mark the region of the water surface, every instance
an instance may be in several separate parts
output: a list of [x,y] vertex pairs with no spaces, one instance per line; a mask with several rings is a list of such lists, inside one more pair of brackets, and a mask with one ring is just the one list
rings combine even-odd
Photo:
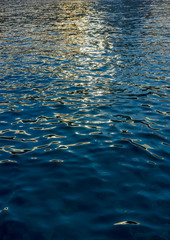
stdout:
[[[169,51],[169,8],[168,1],[136,0],[89,1],[23,0],[0,0],[0,70],[0,211],[0,240],[28,240],[32,239],[51,240],[156,240],[168,240],[170,233],[170,199],[169,188],[170,184],[169,141],[170,136],[169,121]],[[139,224],[113,224],[125,221],[133,221]]]

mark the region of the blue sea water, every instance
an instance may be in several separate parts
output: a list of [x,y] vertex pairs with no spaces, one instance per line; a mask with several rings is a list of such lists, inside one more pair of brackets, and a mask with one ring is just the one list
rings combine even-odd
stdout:
[[170,114],[169,81],[169,5],[168,0],[101,0],[89,1],[85,0],[75,1],[39,0],[0,0],[0,166],[0,240],[147,240],[170,240],[170,234],[170,137],[169,118]]

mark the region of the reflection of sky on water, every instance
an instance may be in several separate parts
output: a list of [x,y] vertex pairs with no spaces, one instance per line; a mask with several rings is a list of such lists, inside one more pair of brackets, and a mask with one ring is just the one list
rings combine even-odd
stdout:
[[[2,20],[2,48],[0,61],[1,63],[1,76],[13,76],[17,82],[17,75],[23,76],[19,83],[26,81],[27,83],[38,76],[46,82],[47,77],[53,79],[65,81],[65,85],[62,89],[69,87],[69,81],[72,81],[72,86],[82,86],[84,92],[91,92],[92,96],[103,96],[107,94],[117,93],[124,97],[127,93],[135,97],[140,94],[154,88],[155,80],[160,81],[156,84],[164,87],[166,82],[161,73],[159,63],[161,63],[161,67],[166,70],[167,68],[162,59],[166,60],[165,49],[168,43],[166,39],[166,23],[163,32],[161,28],[161,35],[165,32],[165,36],[160,35],[157,29],[158,26],[162,27],[167,15],[160,9],[166,9],[166,0],[159,9],[160,18],[155,17],[157,13],[153,7],[151,1],[137,1],[135,4],[130,1],[122,1],[122,5],[117,1],[53,1],[39,1],[35,2],[29,1],[19,4],[12,2],[16,7],[11,8],[5,1],[1,9]],[[95,101],[89,94],[88,98],[83,98],[81,102]],[[165,38],[165,42],[157,38],[157,33],[161,38]],[[164,57],[159,58],[164,52]],[[107,95],[105,100],[110,97]],[[154,69],[151,67],[154,63]]]
[[[136,77],[142,81],[144,88],[151,74],[159,80],[160,76],[160,72],[154,65],[154,71],[151,64],[156,64],[163,63],[163,59],[168,58],[165,54],[168,42],[166,38],[167,30],[166,14],[160,9],[166,10],[166,1],[164,1],[159,9],[160,18],[153,18],[157,15],[151,1],[136,1],[136,5],[130,1],[114,1],[56,1],[44,1],[34,2],[30,1],[17,3],[11,2],[16,6],[11,9],[6,0],[1,7],[2,23],[1,31],[3,35],[2,40],[1,63],[2,75],[12,74],[31,75],[48,76],[65,79],[67,81],[80,79],[82,85],[91,84],[96,81],[103,82],[107,85],[106,92],[111,91],[110,84],[120,84],[128,82],[128,88],[132,87],[135,94],[135,85],[137,86]],[[165,27],[163,32],[156,39],[158,27]],[[165,56],[160,59],[163,53]],[[161,66],[166,69],[165,65]],[[165,37],[165,41],[161,40]],[[100,89],[98,95],[102,90]]]
[[[130,1],[122,1],[127,4],[121,4],[115,1],[105,5],[103,1],[99,2],[81,1],[77,2],[65,1],[47,3],[44,1],[41,7],[38,2],[33,4],[31,0],[31,2],[24,3],[17,16],[14,11],[11,13],[7,9],[5,4],[2,13],[2,21],[11,18],[11,26],[3,24],[2,31],[3,32],[11,27],[11,38],[7,40],[9,33],[5,40],[8,41],[4,48],[13,48],[17,55],[21,57],[24,62],[29,61],[34,53],[40,55],[33,58],[39,58],[40,62],[43,61],[47,64],[47,59],[41,59],[42,56],[47,57],[51,57],[51,61],[73,60],[73,62],[77,61],[77,64],[85,63],[89,68],[101,71],[101,74],[106,67],[106,73],[114,75],[115,71],[115,65],[122,65],[122,54],[125,58],[125,62],[128,57],[127,52],[134,58],[130,60],[138,61],[139,54],[137,49],[143,44],[144,32],[147,33],[150,29],[143,29],[144,23],[147,19],[147,15],[155,14],[150,5],[151,1],[136,1],[136,5]],[[136,48],[136,51],[129,52],[131,48]],[[56,65],[51,70],[55,71]],[[150,27],[156,27],[152,23]],[[75,59],[78,54],[79,59]],[[18,27],[15,26],[17,21]],[[17,13],[18,10],[16,5]]]

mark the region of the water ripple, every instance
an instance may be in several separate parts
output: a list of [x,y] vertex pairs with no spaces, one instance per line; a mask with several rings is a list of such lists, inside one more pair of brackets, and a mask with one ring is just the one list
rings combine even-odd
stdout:
[[19,1],[6,0],[1,3],[0,14],[1,35],[0,74],[0,179],[1,183],[0,194],[0,239],[40,239],[44,240],[63,239],[87,239],[92,240],[128,239],[150,239],[169,240],[169,175],[170,171],[169,158],[169,114],[169,71],[168,64],[169,42],[168,1],[124,1],[96,0],[98,1],[33,0]]

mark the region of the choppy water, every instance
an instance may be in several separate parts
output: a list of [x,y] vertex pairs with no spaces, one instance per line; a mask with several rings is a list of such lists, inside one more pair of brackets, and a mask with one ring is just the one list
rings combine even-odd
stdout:
[[[168,62],[169,52],[169,6],[167,0],[157,1],[148,0],[78,1],[30,1],[0,0],[0,41],[1,45],[0,66],[0,207],[0,240],[7,240],[81,240],[168,240],[170,235],[170,176],[169,139],[170,135],[169,120],[169,83],[168,79],[169,69]],[[113,225],[117,223],[130,220],[141,224],[129,224]]]

